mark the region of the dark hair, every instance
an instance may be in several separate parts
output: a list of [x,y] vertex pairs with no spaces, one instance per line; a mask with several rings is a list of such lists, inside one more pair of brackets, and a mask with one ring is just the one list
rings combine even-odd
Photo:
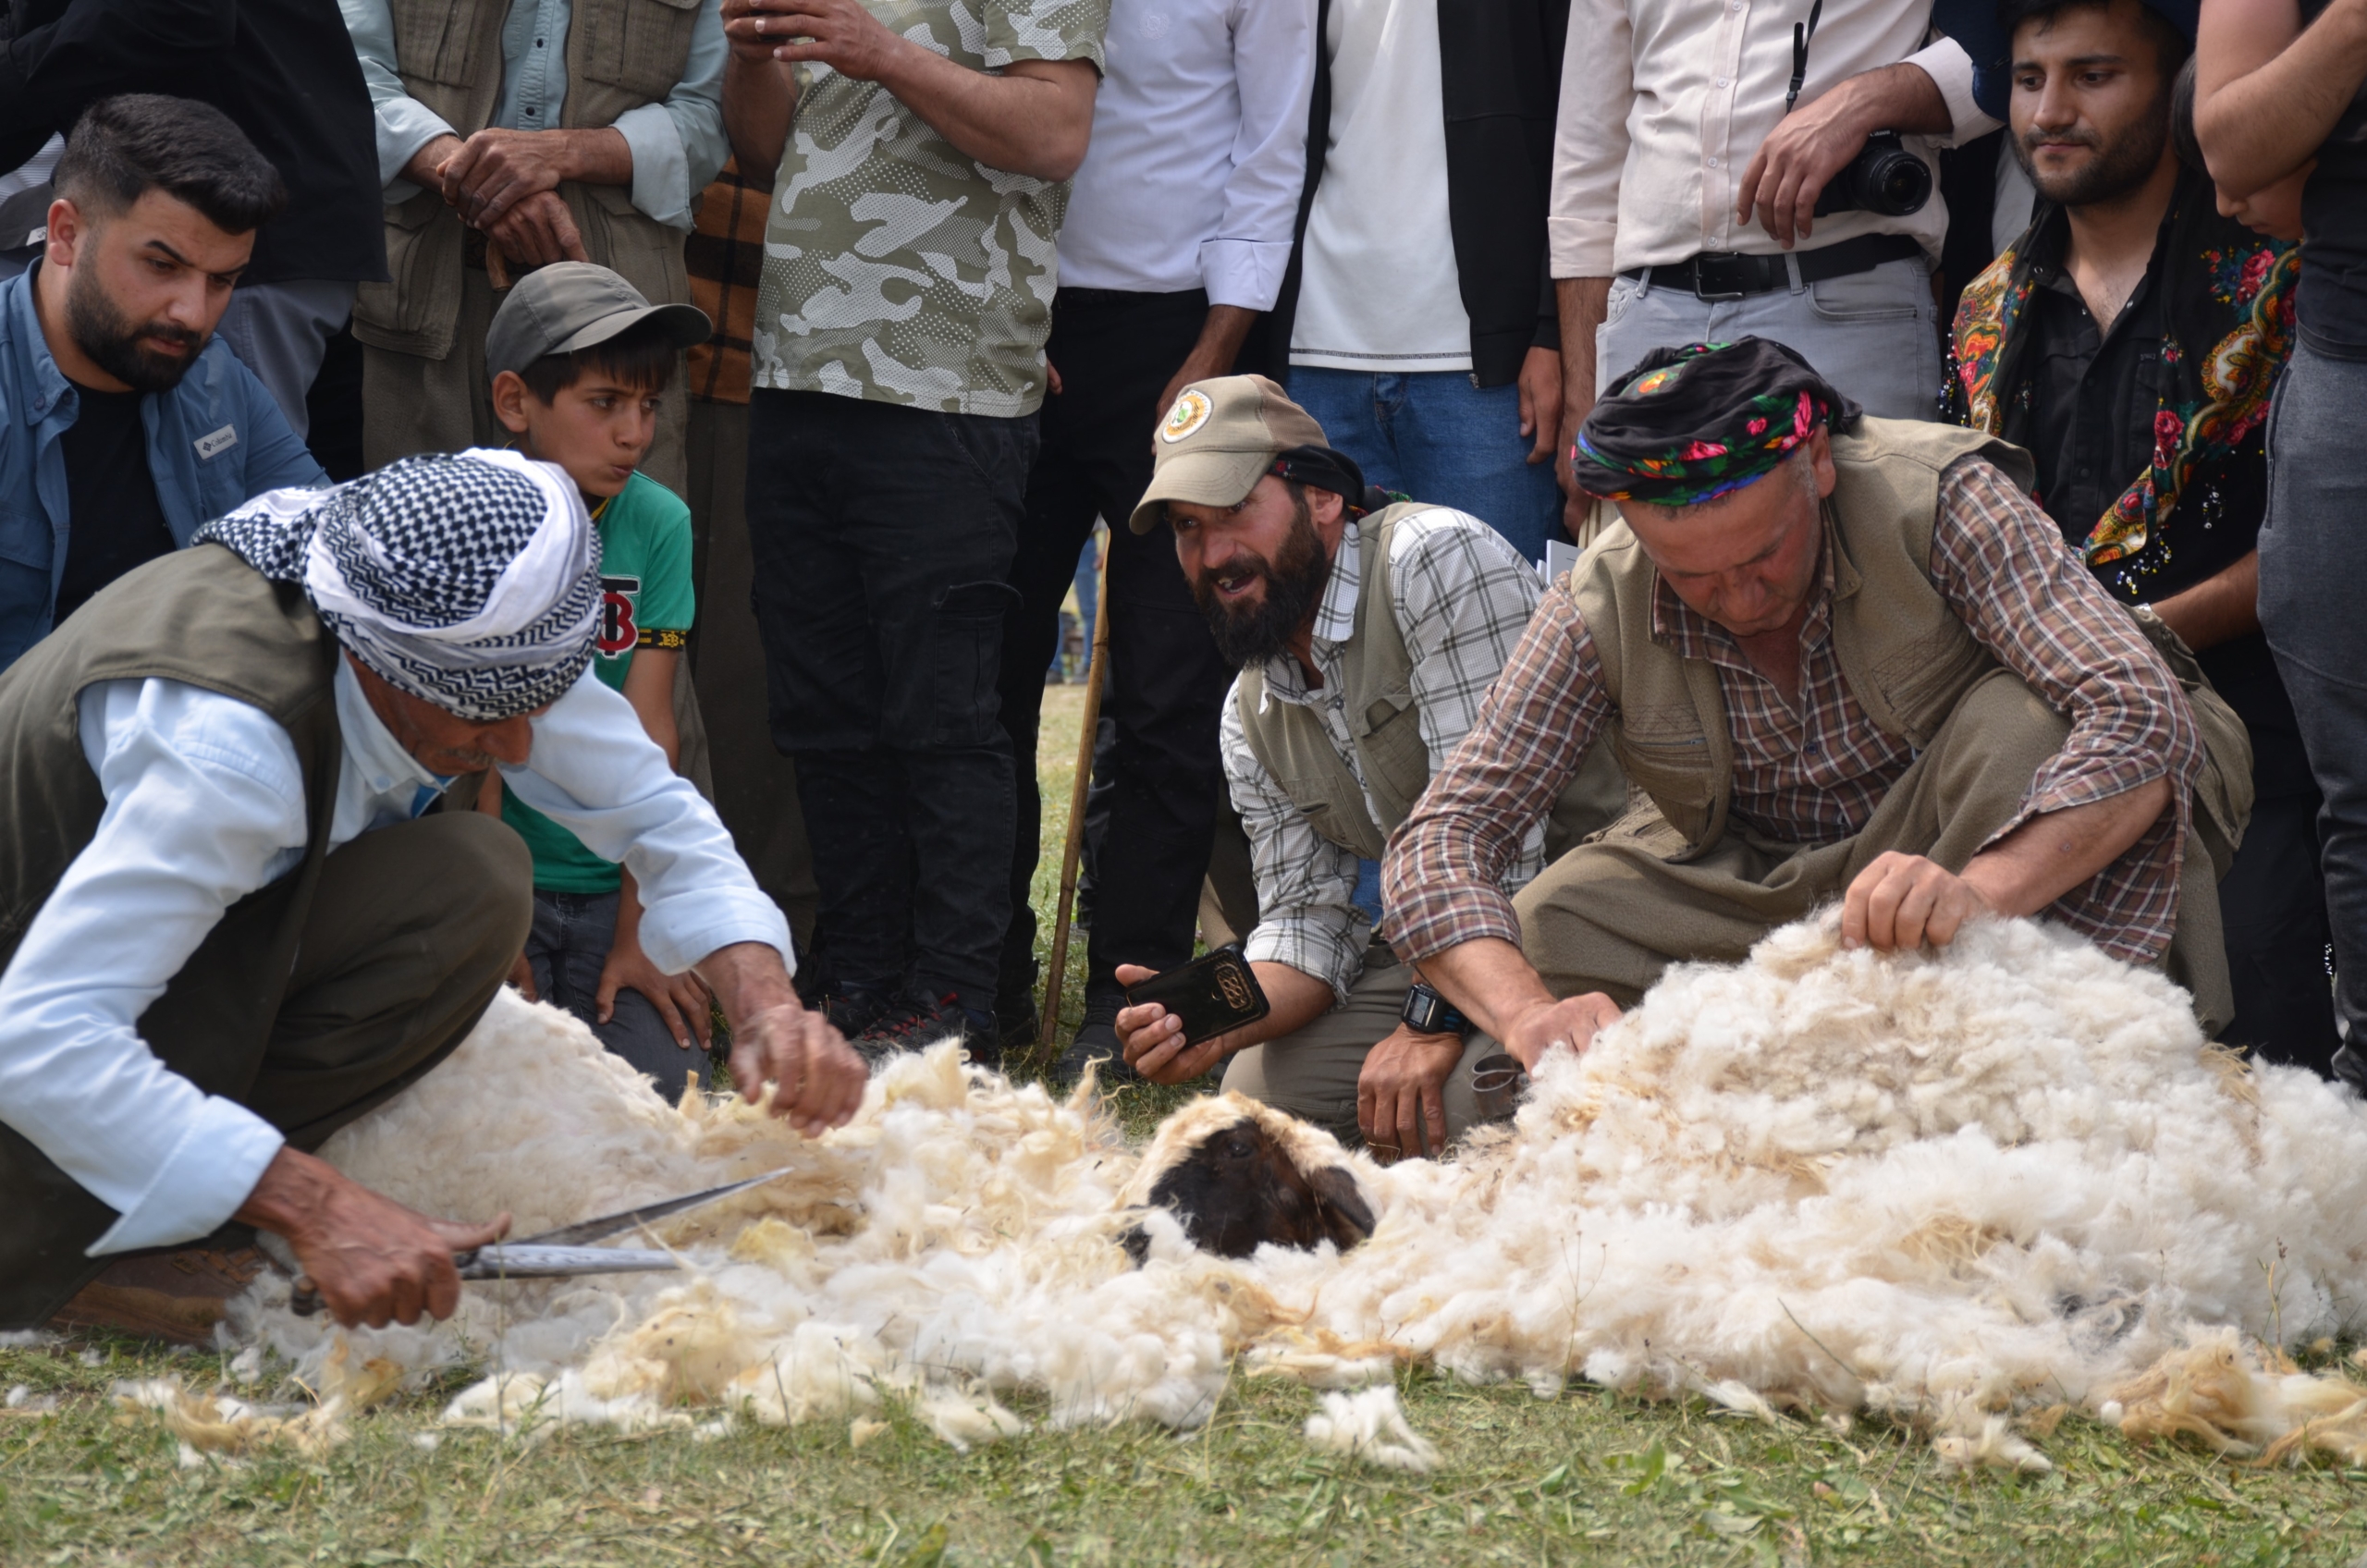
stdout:
[[216,227],[229,234],[251,233],[283,210],[288,195],[279,173],[227,116],[214,106],[188,99],[145,93],[118,95],[93,102],[75,124],[53,175],[55,190],[86,213],[114,214],[128,209],[150,190],[159,190],[196,209]]
[[[2191,37],[2150,5],[2139,0],[2140,25],[2155,46],[2158,69],[2166,83],[2189,58],[2193,48]],[[2010,63],[2011,39],[2023,22],[2034,20],[2049,24],[2060,14],[2080,8],[2109,9],[2113,0],[2000,0],[1998,17],[2007,41]]]
[[2178,158],[2195,171],[2207,172],[2207,166],[2195,128],[2195,62],[2190,56],[2180,68],[2172,88],[2170,132],[2173,145]]
[[547,354],[533,361],[518,373],[531,394],[545,406],[554,402],[558,394],[587,374],[600,374],[643,392],[663,392],[672,380],[681,351],[668,325],[659,317],[649,317],[604,342],[573,352]]

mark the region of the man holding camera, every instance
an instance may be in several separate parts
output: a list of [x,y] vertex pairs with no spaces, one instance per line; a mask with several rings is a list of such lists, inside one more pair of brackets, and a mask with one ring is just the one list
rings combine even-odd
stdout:
[[[1121,1010],[1115,1026],[1128,1063],[1155,1083],[1185,1083],[1229,1059],[1223,1085],[1390,1154],[1435,1154],[1476,1119],[1471,1069],[1496,1047],[1468,1035],[1467,1024],[1380,940],[1380,862],[1387,838],[1471,728],[1540,595],[1538,575],[1498,533],[1468,514],[1368,490],[1357,464],[1330,445],[1323,427],[1265,377],[1240,374],[1185,386],[1158,432],[1153,479],[1130,521],[1138,533],[1164,525],[1223,656],[1241,669],[1223,708],[1219,741],[1233,797],[1251,843],[1260,917],[1245,948],[1270,1009],[1265,1017],[1208,1040],[1188,1043],[1182,1020],[1153,1002]],[[1544,866],[1549,850],[1608,824],[1625,804],[1625,787],[1605,760],[1564,790],[1551,815],[1527,826],[1498,884],[1508,896]],[[1153,978],[1150,969],[1121,964],[1115,977],[1130,987]]]
[[[1972,100],[1972,61],[1954,41],[1931,42],[1929,0],[1575,0],[1555,147],[1549,245],[1561,317],[1564,372],[1561,461],[1602,385],[1657,347],[1760,337],[1787,344],[1819,367],[1834,386],[1879,418],[1932,419],[1942,377],[1940,334],[1930,276],[1947,226],[1926,153],[1997,128]],[[1574,532],[1588,498],[1567,482]]]

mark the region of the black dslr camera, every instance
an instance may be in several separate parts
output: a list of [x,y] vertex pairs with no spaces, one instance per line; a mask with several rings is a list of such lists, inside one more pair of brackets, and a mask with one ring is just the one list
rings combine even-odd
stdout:
[[1901,217],[1920,211],[1933,193],[1933,180],[1930,167],[1920,157],[1905,148],[1899,132],[1884,130],[1871,133],[1858,154],[1824,187],[1812,211],[1816,216],[1858,210]]

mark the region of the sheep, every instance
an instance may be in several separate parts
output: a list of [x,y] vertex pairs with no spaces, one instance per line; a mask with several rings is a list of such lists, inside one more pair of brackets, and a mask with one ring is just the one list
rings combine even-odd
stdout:
[[[2294,1069],[2248,1066],[2202,1039],[2182,992],[2060,930],[2024,921],[1982,921],[1938,954],[1845,950],[1828,916],[1775,931],[1739,966],[1681,965],[1584,1054],[1542,1061],[1513,1124],[1478,1131],[1451,1159],[1380,1165],[1318,1130],[1231,1096],[1194,1103],[1131,1147],[1088,1082],[1062,1099],[963,1063],[950,1044],[882,1068],[852,1124],[809,1142],[747,1106],[686,1086],[671,1107],[563,1013],[504,995],[450,1060],[328,1142],[325,1157],[408,1205],[465,1218],[509,1207],[526,1230],[786,1166],[787,1177],[658,1227],[691,1273],[472,1286],[449,1325],[347,1333],[287,1312],[285,1281],[263,1280],[232,1310],[233,1335],[318,1369],[333,1355],[419,1369],[474,1360],[491,1374],[452,1403],[450,1420],[508,1426],[540,1419],[690,1425],[684,1406],[770,1422],[854,1416],[902,1398],[952,1442],[989,1441],[1020,1427],[1000,1395],[1040,1391],[1054,1427],[1141,1417],[1184,1428],[1207,1420],[1236,1359],[1330,1390],[1363,1388],[1414,1362],[1473,1382],[1515,1378],[1550,1396],[1574,1378],[1659,1397],[1695,1395],[1764,1416],[1887,1415],[1926,1429],[1944,1462],[2043,1467],[2040,1410],[2077,1405],[2136,1436],[2189,1434],[2227,1453],[2367,1452],[2367,1389],[2296,1371],[2283,1353],[2360,1329],[2367,1268],[2367,1121],[2356,1097]],[[1330,1412],[1316,1439],[1361,1452],[1393,1426],[1376,1400]]]

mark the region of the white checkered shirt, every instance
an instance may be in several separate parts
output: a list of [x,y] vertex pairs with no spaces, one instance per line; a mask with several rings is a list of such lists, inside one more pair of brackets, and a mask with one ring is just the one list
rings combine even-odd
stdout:
[[[1435,508],[1400,520],[1392,532],[1390,568],[1397,621],[1412,662],[1411,681],[1419,729],[1434,775],[1476,721],[1482,701],[1519,642],[1542,590],[1538,571],[1494,531],[1465,513]],[[1220,745],[1232,796],[1250,839],[1261,920],[1245,945],[1250,960],[1281,962],[1329,982],[1342,1004],[1361,971],[1371,931],[1354,901],[1359,869],[1356,855],[1319,836],[1252,752],[1240,719],[1238,681],[1222,707]],[[1361,589],[1360,533],[1353,521],[1343,533],[1313,630],[1312,653],[1323,684],[1310,692],[1296,660],[1287,655],[1264,663],[1265,701],[1295,703],[1311,710],[1365,793],[1367,808],[1379,820],[1343,715],[1343,674]],[[1509,896],[1544,865],[1542,822],[1534,826],[1500,885]]]

